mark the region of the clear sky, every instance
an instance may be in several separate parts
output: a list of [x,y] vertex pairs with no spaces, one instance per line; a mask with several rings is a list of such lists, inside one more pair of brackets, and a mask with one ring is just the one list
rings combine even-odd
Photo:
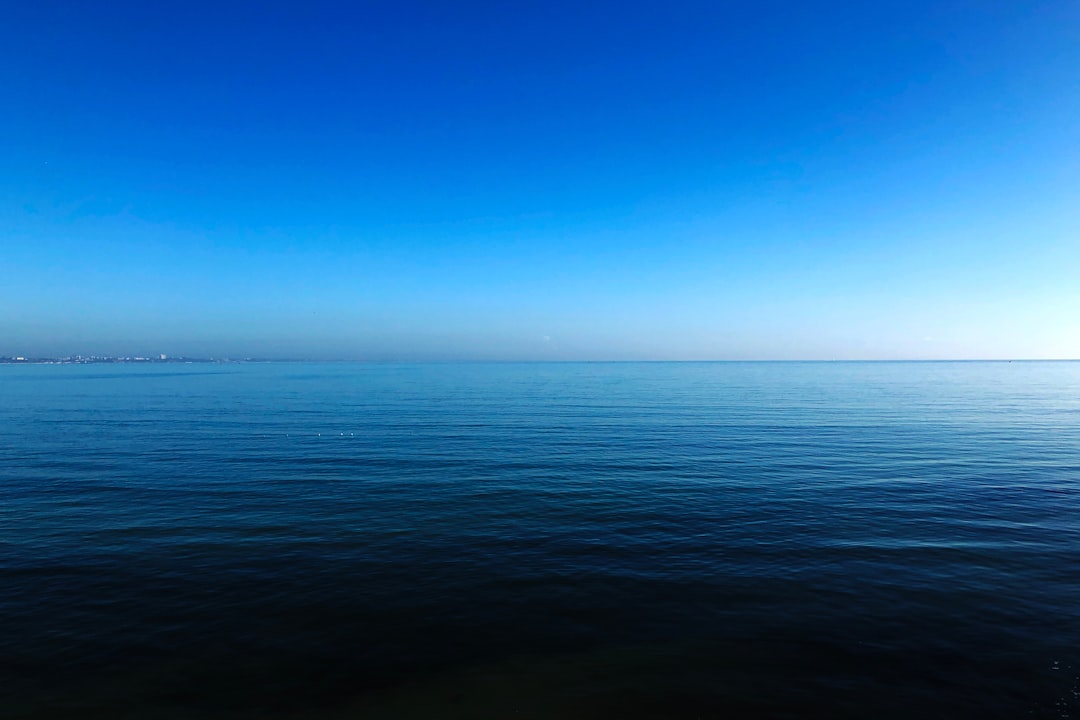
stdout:
[[762,359],[1080,357],[1080,3],[1008,1],[546,2],[62,2],[22,0],[5,4],[0,30],[0,355],[131,354],[366,359]]

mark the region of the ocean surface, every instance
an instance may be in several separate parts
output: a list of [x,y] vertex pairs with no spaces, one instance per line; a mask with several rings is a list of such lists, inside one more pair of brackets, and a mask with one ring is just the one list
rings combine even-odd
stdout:
[[0,716],[7,718],[1054,718],[1080,718],[1080,362],[954,363],[228,364],[0,366]]

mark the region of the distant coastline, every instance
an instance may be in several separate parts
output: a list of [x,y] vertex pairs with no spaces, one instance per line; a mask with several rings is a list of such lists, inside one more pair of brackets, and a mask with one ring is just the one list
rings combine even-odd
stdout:
[[136,356],[124,357],[102,356],[85,356],[77,355],[57,358],[51,357],[5,356],[0,357],[0,364],[16,364],[20,365],[31,364],[67,365],[78,364],[176,364],[211,363],[215,364],[236,363],[269,362],[265,360],[256,358],[204,358],[160,355],[156,357],[146,357]]

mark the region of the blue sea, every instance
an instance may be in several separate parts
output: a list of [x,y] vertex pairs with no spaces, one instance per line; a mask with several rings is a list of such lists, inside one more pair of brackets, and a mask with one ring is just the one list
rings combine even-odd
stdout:
[[7,718],[1073,718],[1080,713],[1080,363],[1057,362],[835,363],[265,364],[0,366],[0,716]]

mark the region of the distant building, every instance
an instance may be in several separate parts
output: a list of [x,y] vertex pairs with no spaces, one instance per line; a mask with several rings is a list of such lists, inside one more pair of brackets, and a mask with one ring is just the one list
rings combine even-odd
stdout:
[[162,353],[160,355],[160,360],[165,361],[167,358],[166,354]]

